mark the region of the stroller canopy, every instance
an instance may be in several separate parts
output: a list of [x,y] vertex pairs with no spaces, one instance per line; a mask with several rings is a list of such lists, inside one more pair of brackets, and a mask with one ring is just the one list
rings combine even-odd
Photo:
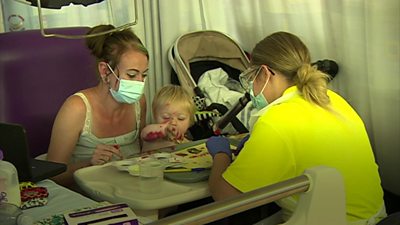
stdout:
[[176,73],[181,86],[186,87],[191,91],[197,86],[198,77],[194,79],[190,69],[190,64],[195,62],[204,61],[216,61],[229,66],[240,71],[244,71],[249,65],[249,60],[241,47],[230,37],[218,31],[207,30],[205,31],[198,31],[184,34],[178,38],[170,50],[170,62]]

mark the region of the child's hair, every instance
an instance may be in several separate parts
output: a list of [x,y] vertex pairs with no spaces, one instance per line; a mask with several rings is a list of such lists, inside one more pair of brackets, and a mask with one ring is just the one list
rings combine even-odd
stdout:
[[183,104],[189,113],[190,117],[190,122],[191,126],[194,123],[195,105],[193,101],[192,97],[183,87],[176,85],[174,85],[170,84],[163,87],[158,91],[154,98],[152,103],[152,107],[153,115],[156,115],[156,113],[158,109],[166,104],[170,103],[177,104]]

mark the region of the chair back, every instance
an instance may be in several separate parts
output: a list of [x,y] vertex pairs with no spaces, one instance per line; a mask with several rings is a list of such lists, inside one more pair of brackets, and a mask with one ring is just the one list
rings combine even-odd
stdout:
[[[84,39],[74,39],[46,38],[41,35],[40,30],[27,30],[0,34],[0,121],[22,124],[26,129],[31,156],[34,157],[47,152],[53,122],[60,107],[67,97],[80,90],[96,85],[98,81],[95,65],[95,59],[86,47]],[[55,28],[51,31],[67,34],[84,34],[88,31],[88,27],[74,27],[72,28]]]

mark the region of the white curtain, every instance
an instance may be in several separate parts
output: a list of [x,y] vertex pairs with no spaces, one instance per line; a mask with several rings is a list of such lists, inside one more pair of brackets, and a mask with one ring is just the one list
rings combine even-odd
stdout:
[[[139,22],[133,29],[144,41],[151,54],[150,63],[150,77],[146,93],[149,107],[156,90],[170,82],[171,67],[168,60],[167,53],[170,47],[179,36],[188,32],[200,30],[216,30],[226,33],[239,43],[249,53],[257,42],[274,31],[288,31],[300,36],[309,48],[314,61],[325,58],[335,60],[339,66],[339,73],[331,83],[331,87],[347,99],[364,120],[373,145],[385,189],[400,195],[400,143],[400,5],[400,1],[394,0],[238,0],[138,0]],[[96,23],[123,23],[132,19],[131,8],[132,0],[114,0],[100,3],[104,5],[112,3],[118,18],[107,17],[110,7],[94,10],[98,13]],[[59,19],[51,20],[46,25],[51,25],[55,21]],[[150,106],[147,120],[151,120]],[[76,12],[72,12],[74,18],[78,17]],[[6,15],[4,15],[4,24],[7,24]]]
[[165,56],[168,49],[179,35],[196,30],[217,30],[228,34],[241,44],[246,51],[251,51],[257,42],[270,33],[282,30],[297,34],[308,46],[313,57],[313,61],[326,58],[335,60],[339,64],[340,70],[338,75],[331,83],[331,87],[345,97],[361,116],[366,124],[381,172],[384,187],[392,192],[400,195],[400,162],[400,19],[400,2],[396,0],[284,0],[277,1],[271,0],[180,0],[157,1],[150,1],[158,6],[157,11],[152,12],[159,15],[158,22],[162,55],[161,65],[164,76],[169,74],[170,66]]

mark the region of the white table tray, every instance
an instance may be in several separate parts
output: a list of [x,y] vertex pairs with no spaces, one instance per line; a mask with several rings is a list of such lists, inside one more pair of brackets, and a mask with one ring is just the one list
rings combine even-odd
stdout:
[[88,194],[93,198],[102,201],[107,201],[115,203],[124,202],[128,204],[132,209],[145,210],[149,210],[160,209],[192,201],[210,196],[207,181],[192,183],[175,183],[164,179],[162,185],[162,189],[159,193],[151,194],[140,192],[139,187],[139,177],[133,176],[125,171],[120,171],[110,163],[100,166],[86,167],[75,172],[74,177],[79,186]]

